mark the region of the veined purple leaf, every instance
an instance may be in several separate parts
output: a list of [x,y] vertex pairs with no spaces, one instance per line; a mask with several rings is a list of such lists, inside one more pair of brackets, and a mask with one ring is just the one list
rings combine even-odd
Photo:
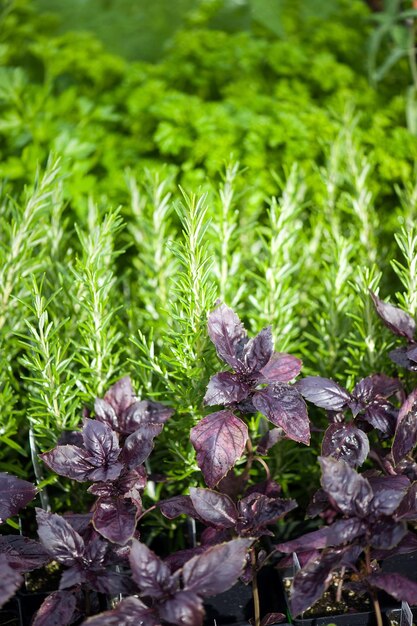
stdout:
[[163,425],[161,424],[150,424],[141,426],[138,430],[128,436],[125,442],[120,459],[126,464],[129,469],[134,469],[141,465],[149,456],[153,449],[154,444],[153,441],[156,436],[162,431]]
[[395,510],[395,519],[408,520],[417,520],[417,482],[413,482],[404,496],[403,492],[403,497],[399,505]]
[[405,601],[412,605],[417,604],[417,583],[412,581],[401,575],[396,573],[386,573],[378,572],[368,576],[367,579],[371,586],[381,589],[399,601]]
[[6,473],[0,473],[0,523],[19,512],[19,510],[26,506],[36,495],[37,491],[34,485],[13,475]]
[[368,480],[374,493],[374,497],[372,503],[372,509],[379,515],[391,515],[395,512],[406,495],[407,490],[410,486],[410,482],[406,476],[398,475],[400,476],[382,476],[370,477]]
[[398,416],[398,423],[409,413],[413,411],[417,413],[417,387],[409,394],[404,402],[400,408]]
[[144,544],[133,538],[129,558],[133,578],[142,593],[153,598],[159,599],[176,590],[175,582],[171,577],[169,567]]
[[89,480],[89,473],[95,469],[89,462],[89,454],[84,450],[73,445],[56,446],[51,451],[38,455],[52,471],[60,475],[82,482]]
[[104,397],[104,400],[111,405],[115,412],[119,415],[128,409],[130,405],[136,401],[136,395],[133,389],[130,377],[129,376],[125,376],[114,384],[107,392]]
[[370,424],[376,429],[389,436],[393,436],[395,430],[397,419],[398,411],[390,402],[378,399],[370,403],[366,408],[365,412],[361,415],[361,419],[368,422]]
[[38,535],[46,551],[58,561],[66,565],[73,565],[78,558],[82,557],[85,547],[83,539],[81,537],[64,518],[56,514],[48,513],[41,509],[37,508],[36,513],[38,528]]
[[164,562],[169,566],[171,573],[173,573],[182,568],[186,562],[196,555],[201,554],[207,549],[207,546],[195,546],[197,547],[184,549],[173,553],[164,558]]
[[246,536],[256,536],[257,531],[277,521],[290,511],[297,507],[296,500],[278,498],[278,497],[271,498],[259,493],[251,493],[238,502],[239,518],[238,531],[240,535],[246,534]]
[[318,457],[322,468],[322,473],[321,484],[323,489],[331,498],[341,512],[347,515],[356,515],[360,517],[366,516],[369,510],[370,504],[373,498],[373,492],[370,484],[368,480],[360,475],[343,460],[336,460],[331,457]]
[[5,555],[10,566],[19,571],[26,572],[42,567],[50,560],[50,556],[39,542],[30,539],[19,535],[0,535],[0,553]]
[[120,450],[117,435],[108,425],[97,420],[85,419],[82,434],[85,449],[89,455],[89,463],[95,467],[99,468],[116,463]]
[[245,565],[247,552],[254,540],[249,539],[234,539],[234,540],[208,548],[203,554],[194,557],[183,566],[183,580],[185,590],[197,593],[203,597],[207,597],[219,594],[227,590],[235,584],[243,571]]
[[299,553],[306,551],[323,549],[329,547],[339,546],[352,540],[366,532],[366,527],[364,523],[356,519],[341,519],[328,526],[326,526],[318,530],[307,533],[296,539],[277,545],[276,548],[282,552],[286,553],[290,553],[294,552]]
[[211,406],[223,404],[226,405],[241,402],[247,398],[251,390],[250,386],[246,383],[240,380],[239,375],[228,372],[222,372],[215,375],[210,379],[203,402],[207,406]]
[[322,595],[329,585],[331,581],[331,572],[338,567],[342,558],[342,551],[333,551],[325,552],[315,559],[312,560],[295,575],[292,587],[290,601],[291,612],[293,617],[301,614],[314,604]]
[[47,596],[35,616],[32,626],[67,626],[73,622],[72,618],[76,607],[76,598],[73,592],[63,590],[61,591],[56,591]]
[[346,408],[351,399],[351,395],[342,387],[332,380],[318,376],[308,376],[295,383],[295,386],[304,398],[321,408],[333,411],[340,411]]
[[361,430],[352,424],[336,423],[332,423],[327,429],[324,435],[322,443],[322,456],[331,456],[336,459],[342,459],[353,467],[362,465],[369,453],[369,441],[367,435]]
[[285,383],[274,383],[261,390],[256,392],[253,397],[253,403],[257,410],[267,417],[274,425],[282,428],[289,439],[309,445],[310,439],[310,428],[306,405],[301,395],[296,388]]
[[227,495],[209,489],[197,488],[190,488],[190,495],[193,506],[199,517],[209,524],[221,528],[232,528],[236,523],[238,515],[237,510],[232,500]]
[[268,362],[260,371],[260,377],[258,382],[263,383],[273,383],[280,382],[287,383],[294,379],[300,373],[302,365],[302,361],[296,357],[289,354],[274,352]]
[[0,553],[0,567],[2,574],[0,578],[0,608],[12,597],[23,582],[23,577],[18,571],[12,568],[8,562],[6,555]]
[[166,500],[160,501],[157,506],[159,507],[163,515],[169,519],[173,519],[183,514],[192,517],[200,519],[192,503],[190,496],[186,495],[181,496],[175,496]]
[[197,462],[203,474],[206,483],[209,487],[213,487],[226,475],[243,453],[248,437],[248,430],[245,423],[228,410],[223,410],[204,417],[196,426],[191,429],[190,440],[197,453]]
[[389,330],[395,334],[406,338],[412,342],[416,328],[416,325],[414,319],[404,311],[388,303],[381,300],[372,292],[370,292],[377,313]]
[[260,333],[246,343],[243,348],[242,357],[246,372],[249,374],[258,372],[268,364],[273,353],[273,343],[271,327],[269,326],[260,331]]
[[160,626],[160,620],[155,614],[155,610],[146,606],[142,601],[135,597],[129,597],[122,600],[115,609],[92,617],[83,622],[82,626]]
[[370,545],[374,548],[388,550],[393,548],[398,545],[405,536],[407,532],[406,524],[401,522],[397,522],[388,518],[384,519],[381,518],[372,525],[372,534],[370,538]]
[[385,559],[402,554],[409,554],[415,552],[417,549],[417,535],[413,532],[410,531],[405,534],[403,538],[393,549],[389,550],[372,550],[371,555],[372,559],[380,560]]
[[280,441],[285,438],[285,431],[281,428],[277,427],[269,430],[266,435],[264,435],[257,445],[257,453],[262,455],[266,455],[273,446]]
[[96,398],[94,406],[94,409],[96,420],[106,424],[113,430],[117,432],[119,424],[119,419],[116,413],[111,404],[100,398]]
[[110,541],[117,544],[124,545],[132,538],[134,534],[139,513],[137,506],[127,500],[120,498],[99,498],[96,503],[94,510],[92,521],[95,529],[104,537]]
[[236,371],[242,371],[242,366],[241,357],[244,344],[247,343],[247,334],[242,323],[237,315],[230,308],[221,303],[214,311],[209,314],[208,321],[208,332],[210,337],[216,348],[218,354],[220,358]]
[[374,374],[363,379],[355,385],[352,394],[356,399],[368,404],[378,396],[382,398],[386,399],[402,389],[401,383],[398,379],[389,377],[383,374]]
[[127,434],[135,432],[138,428],[156,425],[160,425],[162,431],[162,425],[174,414],[174,410],[157,402],[146,400],[136,402],[130,406],[119,421],[119,429],[122,433]]
[[398,421],[393,443],[392,446],[392,455],[395,463],[399,463],[417,444],[417,411],[412,410],[400,421]]
[[66,590],[86,582],[85,577],[85,573],[79,563],[75,563],[77,564],[71,566],[64,570],[60,580],[59,590]]
[[366,524],[358,519],[352,518],[350,519],[341,519],[336,521],[326,528],[328,531],[326,545],[327,547],[340,546],[347,543],[350,543],[359,537],[364,536],[367,530]]
[[204,610],[202,600],[196,593],[186,590],[176,592],[173,596],[168,598],[159,608],[159,614],[163,621],[170,624],[180,624],[184,626],[200,626],[203,624]]
[[400,366],[412,371],[417,371],[417,364],[412,360],[408,356],[409,350],[407,346],[402,346],[391,350],[388,354],[389,358],[395,363]]

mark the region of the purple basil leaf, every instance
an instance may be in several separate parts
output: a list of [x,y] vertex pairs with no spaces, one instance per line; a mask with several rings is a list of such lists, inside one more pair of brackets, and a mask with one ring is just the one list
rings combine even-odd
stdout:
[[326,545],[327,547],[340,546],[343,544],[349,543],[366,534],[367,529],[366,525],[359,519],[352,518],[350,519],[341,519],[334,522],[334,523],[327,527],[328,532]]
[[372,508],[377,515],[391,515],[395,512],[406,495],[407,490],[410,486],[410,481],[404,476],[378,476],[376,477],[370,477],[368,480],[374,493],[374,497],[372,503]]
[[64,513],[64,519],[71,525],[74,530],[84,538],[84,534],[91,532],[91,523],[92,513],[84,514]]
[[218,354],[220,358],[236,371],[243,371],[243,365],[241,361],[241,357],[244,344],[247,343],[247,334],[242,323],[237,315],[230,308],[221,303],[208,317],[208,332],[210,337],[216,348]]
[[157,505],[160,509],[163,515],[169,519],[173,519],[183,514],[192,517],[200,519],[192,503],[190,496],[186,495],[182,496],[175,496],[166,500],[161,501]]
[[153,440],[162,431],[163,425],[161,424],[151,424],[141,426],[138,430],[128,436],[124,444],[124,445],[120,459],[126,464],[129,469],[135,469],[147,459],[152,451],[154,445]]
[[19,535],[0,535],[0,553],[5,555],[10,566],[19,571],[26,572],[42,567],[50,560],[50,556],[39,542],[30,539]]
[[[261,621],[260,626],[272,626],[278,623],[283,622],[286,618],[285,614],[280,613],[276,612],[274,613],[269,613],[263,617]],[[251,624],[255,624],[252,620]]]
[[412,371],[417,371],[417,364],[408,357],[408,351],[409,353],[408,347],[402,346],[389,351],[388,355],[393,362],[398,365]]
[[37,491],[34,485],[13,475],[6,473],[0,473],[0,523],[19,512],[19,510],[26,506],[36,495]]
[[407,492],[403,497],[399,506],[395,511],[395,519],[408,520],[417,520],[417,484],[415,481],[409,488]]
[[346,408],[351,399],[351,395],[342,387],[333,381],[329,379],[317,376],[307,376],[294,384],[303,397],[318,407],[333,411],[340,411]]
[[417,444],[417,411],[413,410],[408,413],[402,420],[398,422],[392,447],[392,455],[395,463],[399,463]]
[[366,421],[376,429],[389,436],[393,436],[397,420],[398,410],[387,401],[377,399],[368,405],[364,413],[360,416],[362,420]]
[[209,489],[197,488],[190,488],[190,495],[193,507],[201,519],[203,519],[206,523],[219,528],[232,528],[236,523],[238,515],[237,510],[232,500],[227,495]]
[[160,605],[159,610],[160,617],[166,622],[172,624],[181,624],[181,626],[200,626],[203,624],[204,610],[201,598],[195,593],[186,590],[179,591],[167,599],[164,603]]
[[377,313],[389,330],[395,334],[406,338],[410,341],[412,341],[416,329],[416,325],[414,319],[404,311],[394,306],[379,299],[375,294],[371,292],[371,296],[373,300]]
[[122,498],[108,498],[110,499],[99,498],[95,506],[92,521],[95,529],[104,537],[110,541],[117,544],[124,545],[133,537],[136,527],[137,520],[139,513],[136,505]]
[[41,509],[37,508],[36,515],[38,526],[38,535],[46,551],[58,561],[66,565],[72,565],[75,561],[83,556],[85,547],[83,539],[81,537],[64,518],[56,514],[48,513]]
[[66,626],[74,622],[72,618],[76,607],[76,598],[74,593],[64,590],[62,591],[56,591],[47,596],[35,616],[32,626]]
[[298,572],[294,578],[291,592],[290,603],[291,612],[293,617],[301,614],[314,604],[323,594],[331,582],[330,573],[339,566],[342,556],[341,551],[330,551],[332,552],[323,553],[317,558],[308,562],[308,564]]
[[123,419],[119,420],[119,428],[123,433],[127,434],[135,432],[139,428],[154,425],[160,425],[161,429],[164,423],[174,414],[174,410],[154,401],[144,400],[136,402],[130,406],[124,414]]
[[296,357],[289,354],[274,352],[268,362],[260,371],[260,377],[257,382],[264,383],[271,383],[280,382],[287,383],[294,379],[300,372],[302,365],[302,361]]
[[373,548],[387,550],[391,549],[400,543],[400,542],[406,535],[407,531],[405,523],[396,522],[387,518],[378,520],[372,526],[372,533],[370,539],[370,544]]
[[271,498],[275,498],[280,495],[282,490],[280,485],[272,479],[267,479],[257,483],[248,488],[245,493],[245,497],[253,493],[262,494]]
[[191,430],[190,439],[197,453],[197,462],[203,474],[205,482],[209,487],[213,487],[226,475],[243,453],[248,437],[247,425],[230,411],[224,410],[206,416]]
[[135,402],[136,398],[132,385],[131,380],[129,376],[125,376],[113,385],[104,396],[105,401],[112,406],[117,415],[121,414],[129,408],[129,406]]
[[[119,430],[119,419],[116,413],[111,404],[100,398],[96,398],[94,406],[94,409],[96,420],[101,422],[107,424],[112,430],[117,431]],[[73,442],[77,445],[80,444],[77,442]]]
[[374,374],[363,379],[358,383],[355,386],[352,394],[354,398],[366,404],[374,400],[377,396],[386,399],[402,389],[401,383],[398,379],[389,377],[383,374]]
[[278,428],[273,428],[267,432],[267,434],[262,437],[257,446],[257,453],[263,455],[267,455],[269,450],[278,442],[285,438],[285,433],[283,429],[276,427]]
[[135,469],[123,472],[115,484],[115,486],[119,494],[125,498],[129,498],[134,502],[138,509],[142,508],[141,494],[147,483],[147,474],[145,466],[140,466]]
[[240,380],[239,375],[228,372],[223,372],[213,376],[210,380],[207,389],[203,402],[207,406],[222,405],[227,405],[240,402],[247,398],[251,390],[250,385]]
[[23,577],[19,572],[9,565],[6,555],[0,553],[0,567],[2,574],[0,578],[0,608],[12,597],[23,582]]
[[66,590],[79,585],[86,582],[85,573],[78,563],[64,570],[60,580],[59,589],[62,590]]
[[135,626],[160,626],[160,621],[155,614],[154,609],[147,607],[142,601],[135,597],[129,597],[122,600],[115,609],[92,617],[83,622],[82,626]]
[[285,514],[297,507],[297,503],[293,500],[278,498],[271,498],[259,493],[252,493],[241,499],[238,505],[239,513],[239,517],[238,532],[240,535],[244,534],[251,536],[256,536],[248,534],[252,531],[256,531],[281,519]]
[[352,424],[334,423],[329,426],[324,435],[322,443],[322,456],[331,456],[336,459],[342,459],[353,467],[362,465],[369,453],[369,441],[367,435],[361,430]]
[[162,598],[175,590],[175,585],[170,573],[169,567],[144,544],[134,539],[132,541],[129,559],[133,578],[143,595],[158,599]]
[[97,420],[85,419],[82,434],[85,449],[89,454],[89,463],[95,467],[100,468],[109,466],[115,464],[119,455],[120,451],[117,435],[108,425]]
[[409,554],[415,552],[417,549],[417,535],[413,532],[410,531],[405,534],[403,538],[393,549],[389,550],[372,550],[371,555],[373,559],[380,560],[385,559],[402,554]]
[[197,593],[203,597],[214,596],[227,590],[235,584],[243,571],[246,560],[246,554],[253,541],[249,539],[234,539],[234,540],[208,548],[203,554],[194,557],[183,566],[183,581],[185,590]]
[[415,605],[417,602],[417,583],[408,579],[400,574],[392,573],[385,573],[380,572],[369,575],[367,579],[371,586],[381,589],[399,601],[403,601],[407,602],[411,605]]
[[285,383],[274,383],[261,390],[256,392],[253,397],[253,403],[257,410],[267,417],[274,425],[282,428],[289,439],[309,445],[310,439],[310,431],[309,422],[306,405],[301,395],[296,388]]
[[197,547],[184,549],[171,554],[164,558],[164,562],[169,566],[171,573],[173,573],[184,566],[185,563],[195,556],[203,553],[207,548],[207,546],[195,546]]
[[368,480],[360,475],[343,460],[336,460],[330,457],[319,457],[322,470],[321,484],[323,489],[332,499],[341,512],[348,515],[356,515],[360,517],[367,516],[373,496],[372,488]]
[[82,482],[89,480],[89,473],[94,469],[89,462],[89,454],[84,450],[73,445],[56,446],[51,451],[38,455],[52,471],[60,475]]
[[270,360],[273,353],[273,343],[271,327],[269,326],[263,329],[258,335],[248,341],[243,348],[242,357],[245,367],[245,371],[249,374],[258,372],[267,365]]

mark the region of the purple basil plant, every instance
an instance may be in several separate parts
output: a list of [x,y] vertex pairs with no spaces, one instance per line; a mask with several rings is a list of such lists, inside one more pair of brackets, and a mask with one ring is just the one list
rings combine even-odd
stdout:
[[[277,549],[284,553],[296,553],[302,567],[295,575],[293,580],[290,601],[291,610],[294,616],[302,614],[320,598],[331,582],[333,572],[342,577],[343,587],[358,594],[369,593],[374,605],[378,626],[382,626],[382,618],[376,591],[382,590],[399,600],[413,604],[417,603],[417,584],[396,573],[385,573],[380,566],[380,561],[394,554],[404,554],[417,550],[417,537],[415,533],[407,529],[406,520],[417,518],[417,500],[409,496],[416,492],[406,476],[386,476],[372,469],[367,475],[359,473],[344,460],[330,457],[319,457],[322,470],[321,489],[314,497],[309,513],[319,513],[329,523],[318,530],[306,534],[294,540],[278,545]],[[352,572],[356,575],[352,578],[344,576],[344,572]]]
[[146,400],[139,401],[136,397],[129,377],[125,377],[112,386],[103,399],[97,399],[95,403],[95,419],[84,418],[82,433],[75,433],[75,443],[57,446],[50,451],[40,455],[48,467],[59,475],[81,482],[92,482],[88,491],[97,497],[93,510],[92,523],[95,529],[104,537],[111,541],[122,545],[127,543],[134,535],[138,519],[142,513],[141,494],[147,482],[147,474],[144,463],[152,451],[154,438],[162,431],[164,424],[173,414],[173,410],[159,403]]

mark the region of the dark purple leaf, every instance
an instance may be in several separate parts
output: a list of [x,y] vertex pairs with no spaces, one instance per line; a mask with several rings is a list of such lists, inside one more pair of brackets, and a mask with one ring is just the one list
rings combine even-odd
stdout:
[[8,518],[18,513],[20,509],[26,506],[36,495],[37,491],[34,485],[13,475],[6,473],[0,473],[0,523],[1,523]]
[[370,540],[370,545],[374,548],[388,550],[396,546],[406,535],[407,531],[405,523],[397,522],[387,518],[378,520],[372,526],[372,532]]
[[99,498],[95,506],[92,521],[95,529],[104,537],[110,541],[119,544],[124,545],[132,538],[135,531],[139,512],[136,505],[122,498],[108,498],[110,499]]
[[245,497],[253,493],[262,494],[271,498],[275,498],[280,495],[282,490],[280,485],[275,481],[271,479],[266,479],[266,480],[256,483],[250,487],[246,490]]
[[366,530],[365,524],[359,520],[355,519],[341,519],[328,526],[326,526],[318,530],[307,533],[296,539],[277,545],[277,549],[284,553],[301,552],[308,550],[315,550],[342,545],[343,543],[347,543],[362,535]]
[[162,428],[163,424],[174,414],[174,410],[159,403],[147,400],[136,402],[128,408],[123,417],[123,419],[119,419],[119,430],[125,434],[133,433],[140,428],[149,426],[158,425]]
[[85,573],[78,563],[66,569],[65,569],[61,577],[59,587],[60,590],[65,590],[81,584],[86,582]]
[[363,379],[355,385],[352,395],[358,400],[366,404],[374,400],[377,396],[386,399],[402,389],[401,383],[398,379],[389,377],[383,374],[374,374]]
[[207,527],[201,534],[201,545],[206,547],[219,544],[229,540],[231,538],[230,534],[230,530],[211,527]]
[[267,455],[269,450],[278,442],[285,438],[285,431],[281,428],[273,428],[267,432],[267,434],[262,437],[257,446],[257,450],[258,454]]
[[132,386],[131,380],[129,376],[125,376],[114,384],[105,395],[104,400],[112,406],[117,415],[121,415],[125,411],[136,401],[136,396]]
[[39,542],[30,539],[19,535],[0,535],[0,554],[5,554],[8,562],[10,566],[19,571],[26,572],[42,567],[50,560],[50,556]]
[[362,536],[365,535],[367,528],[364,522],[358,519],[352,518],[350,519],[341,519],[336,521],[326,528],[328,529],[326,547],[339,546],[343,544],[349,543]]
[[141,493],[145,487],[147,482],[147,473],[144,466],[140,466],[135,469],[122,473],[115,485],[119,493],[125,498],[130,498],[136,505],[139,510],[142,506],[141,499]]
[[12,597],[23,582],[23,577],[19,572],[9,565],[6,555],[0,553],[0,567],[2,574],[0,578],[0,608]]
[[417,364],[413,360],[409,359],[408,354],[409,350],[408,347],[403,346],[394,349],[389,352],[388,355],[393,362],[400,366],[412,371],[417,371]]
[[197,453],[197,462],[203,474],[206,483],[209,487],[213,487],[226,475],[243,453],[248,437],[247,425],[230,411],[224,410],[206,416],[191,430],[190,439]]
[[414,482],[409,488],[407,492],[404,497],[404,493],[402,491],[403,497],[399,506],[395,511],[395,519],[408,520],[417,520],[417,482]]
[[235,584],[243,571],[246,560],[246,554],[253,541],[249,539],[234,539],[234,540],[208,548],[203,554],[194,557],[183,566],[183,581],[185,589],[196,593],[203,597],[207,597],[219,594],[227,590]]
[[198,518],[199,517],[192,503],[190,496],[185,495],[183,496],[175,496],[166,500],[159,502],[157,506],[159,507],[163,515],[169,519],[173,519],[183,514],[191,517]]
[[330,457],[318,457],[322,468],[321,486],[324,490],[332,499],[341,512],[348,515],[357,515],[360,517],[366,516],[373,497],[372,489],[367,479],[360,475],[343,460],[336,460]]
[[370,292],[377,312],[385,325],[395,334],[406,338],[410,341],[412,341],[416,329],[416,325],[414,319],[404,311],[392,305],[381,300],[372,292]]
[[296,357],[289,354],[274,352],[268,362],[260,371],[260,377],[257,382],[264,383],[273,383],[280,382],[287,383],[294,379],[300,372],[302,365],[302,361]]
[[82,434],[85,449],[89,455],[89,463],[95,467],[100,468],[109,466],[115,464],[119,455],[120,451],[117,435],[108,425],[97,420],[85,419]]
[[405,601],[412,605],[417,604],[417,583],[408,579],[400,574],[392,573],[387,573],[378,572],[367,577],[369,584],[374,587],[381,589],[399,601]]
[[338,567],[341,561],[342,555],[341,551],[332,551],[323,553],[317,558],[308,562],[308,564],[298,572],[294,578],[291,592],[290,603],[291,612],[293,617],[301,614],[314,604],[323,594],[331,582],[331,572]]
[[247,334],[245,329],[238,316],[230,308],[223,304],[221,304],[208,316],[208,332],[210,337],[216,348],[218,354],[220,358],[236,371],[242,371],[243,365],[241,361],[241,357],[244,344],[247,343]]
[[320,377],[308,376],[294,384],[303,397],[319,407],[333,411],[339,411],[346,408],[351,399],[351,395],[342,387],[330,379]]
[[372,550],[372,558],[378,560],[386,559],[392,556],[396,556],[402,554],[409,554],[417,551],[417,535],[413,532],[410,531],[405,534],[403,538],[393,549],[389,550]]
[[310,439],[310,430],[306,404],[296,388],[285,383],[274,383],[255,393],[253,397],[253,403],[257,410],[267,417],[274,425],[282,428],[289,439],[309,445]]
[[240,380],[239,375],[228,372],[223,372],[213,376],[210,380],[207,389],[203,402],[207,406],[211,406],[223,404],[227,405],[240,402],[247,398],[251,390],[250,385]]
[[32,626],[66,626],[74,622],[72,619],[76,605],[76,598],[74,593],[64,590],[62,591],[56,591],[52,593],[46,598],[37,612],[32,623]]
[[395,463],[399,463],[417,444],[417,411],[412,410],[400,421],[398,422],[392,447],[392,455]]
[[327,538],[330,527],[325,527],[318,530],[307,533],[297,538],[277,545],[276,549],[286,554],[296,552],[302,552],[308,550],[324,549],[327,545]]
[[41,509],[37,508],[36,513],[38,528],[38,535],[46,551],[58,561],[66,565],[71,565],[83,555],[85,547],[83,539],[81,537],[64,518],[56,514],[48,513]]
[[377,515],[392,515],[397,509],[404,498],[411,482],[404,476],[379,476],[377,477],[371,477],[368,479],[374,494],[372,504],[372,508]]
[[342,459],[348,463],[351,467],[360,466],[366,459],[369,452],[369,441],[367,435],[361,430],[352,424],[334,423],[329,426],[324,435],[322,443],[322,456],[331,456],[336,459]]
[[176,552],[171,554],[164,558],[164,562],[169,566],[171,573],[173,573],[184,566],[185,563],[195,556],[203,553],[207,547],[199,546],[195,546],[197,547],[180,550]]
[[239,523],[237,528],[239,535],[256,536],[257,531],[277,521],[290,511],[297,507],[296,501],[287,499],[277,498],[271,498],[259,493],[252,493],[241,499],[238,505],[239,513]]
[[[280,613],[277,612],[273,613],[269,613],[262,618],[260,626],[272,626],[278,623],[283,622],[286,618],[285,614]],[[251,623],[254,624],[253,620]]]
[[133,578],[142,593],[147,596],[158,599],[175,590],[175,586],[174,582],[171,578],[169,567],[144,544],[134,539],[133,538],[129,558]]
[[378,399],[369,404],[364,412],[361,416],[361,419],[369,423],[376,429],[391,437],[394,433],[397,420],[398,410],[386,401]]
[[[107,402],[100,398],[96,398],[94,408],[96,420],[104,423],[108,425],[112,430],[117,431],[119,430],[119,418],[112,406]],[[79,442],[73,442],[77,444],[75,445],[80,445]]]
[[269,363],[273,350],[273,343],[271,327],[269,326],[261,331],[258,335],[248,341],[243,348],[242,357],[245,367],[245,371],[249,374],[258,372]]
[[82,536],[91,530],[91,523],[92,513],[84,514],[64,513],[64,518],[73,528],[76,532]]
[[162,431],[163,425],[161,424],[150,424],[142,426],[136,431],[127,437],[122,452],[120,459],[126,464],[129,469],[135,469],[147,459],[152,451],[154,445],[153,440]]
[[190,495],[193,506],[199,517],[209,524],[221,528],[232,528],[236,523],[238,515],[236,508],[232,500],[226,495],[209,489],[195,488],[190,488]]
[[172,624],[177,624],[183,626],[200,626],[203,624],[204,610],[201,598],[195,593],[185,590],[183,591],[178,591],[174,596],[167,599],[164,603],[160,605],[159,610],[160,617],[166,622]]
[[122,600],[114,610],[103,613],[90,618],[85,621],[82,626],[160,626],[160,620],[155,614],[154,609],[147,607],[142,601],[135,597],[129,597]]
[[89,473],[94,469],[89,462],[89,454],[84,450],[73,445],[56,446],[51,451],[38,455],[52,471],[60,475],[82,482],[89,480]]

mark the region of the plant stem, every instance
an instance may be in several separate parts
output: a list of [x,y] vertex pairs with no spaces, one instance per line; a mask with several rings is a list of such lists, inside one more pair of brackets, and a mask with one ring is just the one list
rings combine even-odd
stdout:
[[252,590],[254,605],[254,626],[260,626],[261,623],[260,618],[260,609],[259,594],[257,580],[256,559],[256,555],[255,548],[251,548],[250,555],[251,555],[252,575],[253,573],[252,584]]
[[[373,604],[377,622],[377,626],[383,626],[383,620],[380,606],[376,591],[372,589],[370,592],[370,594]],[[368,575],[372,573],[371,563],[370,558],[370,551],[369,546],[365,548],[366,567],[366,571]]]

